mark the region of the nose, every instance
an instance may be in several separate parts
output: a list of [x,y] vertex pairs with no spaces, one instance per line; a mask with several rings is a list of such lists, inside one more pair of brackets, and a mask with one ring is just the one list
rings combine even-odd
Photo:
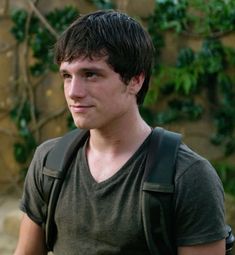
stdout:
[[69,97],[73,99],[77,98],[81,98],[85,97],[86,93],[86,90],[84,82],[80,79],[76,77],[73,77],[70,84],[68,93]]

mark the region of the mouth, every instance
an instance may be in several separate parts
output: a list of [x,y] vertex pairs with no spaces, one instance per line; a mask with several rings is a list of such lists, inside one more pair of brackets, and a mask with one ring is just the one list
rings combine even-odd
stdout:
[[69,107],[72,112],[77,113],[84,113],[86,112],[94,106],[90,105],[70,105]]

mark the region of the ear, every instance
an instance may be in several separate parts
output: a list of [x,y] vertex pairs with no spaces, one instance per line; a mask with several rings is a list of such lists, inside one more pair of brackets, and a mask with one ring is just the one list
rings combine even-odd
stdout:
[[132,94],[137,95],[141,88],[144,82],[145,78],[145,76],[143,72],[141,72],[141,73],[131,78],[131,79],[128,85],[128,89],[130,94]]

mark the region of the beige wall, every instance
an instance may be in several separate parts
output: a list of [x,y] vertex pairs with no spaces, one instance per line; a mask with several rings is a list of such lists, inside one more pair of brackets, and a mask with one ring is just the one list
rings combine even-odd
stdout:
[[[25,62],[24,55],[24,46],[17,47],[15,41],[9,32],[12,24],[8,16],[10,10],[21,7],[28,8],[28,0],[12,0],[6,1],[0,0],[0,90],[1,88],[0,98],[0,190],[3,183],[18,183],[18,172],[19,166],[14,160],[12,150],[14,142],[17,141],[17,131],[15,126],[8,116],[8,112],[11,108],[16,98],[15,88],[24,83],[23,68]],[[207,115],[202,120],[198,122],[169,125],[168,128],[182,132],[185,138],[185,141],[197,151],[210,159],[215,159],[222,156],[220,149],[211,145],[208,140],[208,138],[212,132],[213,128],[211,121]],[[65,107],[65,102],[63,96],[62,85],[57,75],[48,75],[35,89],[35,99],[37,106],[41,113],[40,118],[43,120],[55,111],[59,111]],[[153,11],[154,4],[154,0],[116,0],[119,9],[127,11],[130,15],[146,17]],[[199,49],[201,41],[197,40],[182,38],[178,39],[167,33],[166,40],[167,44],[162,57],[170,62],[174,60],[176,55],[177,49],[183,45],[189,45],[195,49]],[[43,13],[57,7],[72,4],[78,7],[82,14],[95,9],[90,1],[72,0],[69,1],[59,0],[50,1],[46,0],[39,0],[38,9]],[[66,130],[65,112],[57,118],[52,121],[47,121],[40,130],[40,134],[39,141],[40,141],[63,134]],[[235,38],[230,36],[224,39],[225,43],[231,46],[235,45]],[[3,12],[7,1],[9,5],[8,13]],[[18,83],[16,81],[16,73],[20,73]],[[235,159],[231,157],[229,160],[235,164]],[[32,81],[36,84],[36,80]],[[15,65],[20,62],[20,65]]]

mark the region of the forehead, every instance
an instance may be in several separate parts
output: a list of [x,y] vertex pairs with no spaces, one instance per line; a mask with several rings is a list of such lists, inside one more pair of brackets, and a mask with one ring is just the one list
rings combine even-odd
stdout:
[[96,69],[107,70],[111,69],[110,65],[108,65],[107,61],[107,57],[95,57],[91,58],[87,57],[82,57],[74,59],[71,61],[65,61],[61,63],[60,67],[60,71],[64,71],[62,70],[69,71],[73,71],[73,70],[77,71],[81,69]]

